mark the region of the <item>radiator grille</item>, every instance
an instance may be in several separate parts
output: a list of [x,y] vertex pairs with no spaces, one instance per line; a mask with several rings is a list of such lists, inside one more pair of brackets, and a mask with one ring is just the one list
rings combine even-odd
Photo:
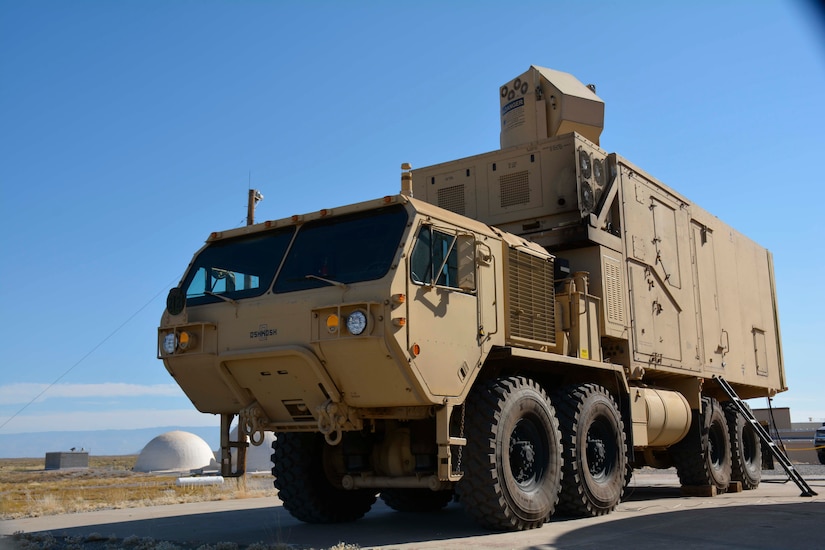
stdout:
[[610,258],[604,256],[604,263],[605,299],[607,311],[607,320],[614,323],[625,324],[624,307],[624,291],[622,287],[621,270],[619,262]]
[[499,182],[500,186],[501,208],[524,204],[528,204],[530,200],[529,171],[525,171],[517,172],[500,176]]
[[538,257],[510,248],[509,253],[508,296],[510,329],[510,335],[515,338],[525,339],[555,345],[554,285],[554,268],[552,259]]
[[446,209],[461,215],[465,215],[465,189],[463,184],[439,189],[437,193],[437,205],[442,208]]

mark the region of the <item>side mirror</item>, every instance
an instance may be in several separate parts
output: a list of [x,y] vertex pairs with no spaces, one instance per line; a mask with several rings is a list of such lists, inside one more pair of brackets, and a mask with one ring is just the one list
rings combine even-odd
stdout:
[[166,304],[167,306],[167,311],[172,315],[177,315],[181,313],[185,307],[186,301],[186,293],[181,287],[175,287],[170,290],[168,295]]

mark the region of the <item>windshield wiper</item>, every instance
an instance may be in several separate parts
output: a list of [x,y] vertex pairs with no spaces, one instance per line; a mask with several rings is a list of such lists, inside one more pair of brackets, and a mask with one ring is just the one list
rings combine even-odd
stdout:
[[305,279],[313,279],[321,281],[341,288],[344,290],[348,290],[348,285],[344,283],[324,278],[313,274],[305,275]]
[[222,295],[209,291],[204,291],[204,294],[210,296],[215,297],[219,299],[232,304],[236,306],[238,305],[238,302],[232,299]]

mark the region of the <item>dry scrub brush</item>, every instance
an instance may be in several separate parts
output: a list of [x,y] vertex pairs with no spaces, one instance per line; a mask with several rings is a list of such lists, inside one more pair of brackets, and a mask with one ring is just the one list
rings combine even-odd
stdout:
[[31,460],[21,459],[17,461],[3,459],[0,463],[0,519],[9,519],[118,508],[134,507],[214,500],[261,497],[274,494],[270,479],[258,479],[251,482],[245,478],[227,479],[222,485],[180,486],[175,485],[177,474],[162,475],[138,473],[122,468],[127,465],[131,468],[135,461],[117,464],[112,462],[107,466],[92,465],[87,469],[55,470],[45,471],[40,460],[39,470]]

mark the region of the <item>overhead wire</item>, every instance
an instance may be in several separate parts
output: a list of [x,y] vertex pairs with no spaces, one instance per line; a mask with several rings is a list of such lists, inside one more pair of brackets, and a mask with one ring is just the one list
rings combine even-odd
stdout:
[[45,388],[0,425],[0,430],[8,424],[46,393],[53,387],[114,336],[139,314],[151,304],[169,288],[178,279],[176,277],[142,306],[138,310],[133,313],[115,329],[72,365]]
[[[177,276],[166,285],[148,301],[124,321],[108,335],[53,381],[34,397],[8,418],[0,424],[0,430],[1,430],[64,378],[128,324],[133,319],[151,304],[171,286],[177,280]],[[245,225],[247,218],[243,218],[238,224],[238,227]],[[251,183],[251,171],[250,173],[250,185]]]

